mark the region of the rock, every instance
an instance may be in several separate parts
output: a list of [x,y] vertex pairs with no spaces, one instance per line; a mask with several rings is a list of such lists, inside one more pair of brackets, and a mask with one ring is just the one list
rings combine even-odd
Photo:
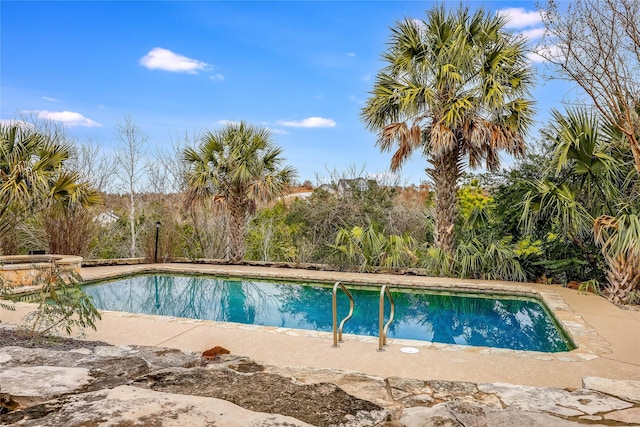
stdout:
[[136,357],[145,360],[150,366],[151,370],[172,367],[194,367],[200,365],[200,357],[194,353],[186,353],[177,349],[157,347],[139,346],[103,346],[95,348],[95,354],[100,356],[121,358],[130,357]]
[[603,418],[601,416],[593,415],[583,415],[585,416],[581,416],[578,418],[582,420],[595,421],[601,421]]
[[15,346],[0,347],[0,358],[3,368],[14,366],[62,366],[75,367],[82,363],[82,361],[88,356],[77,353],[51,350],[39,348],[26,348]]
[[272,426],[310,427],[310,425],[294,418],[280,415],[253,412],[228,402],[213,398],[170,394],[128,386],[120,386],[113,389],[102,390],[68,397],[55,406],[53,412],[51,407],[33,408],[29,411],[18,411],[5,415],[3,421],[11,422],[16,426],[27,426],[104,425],[107,420],[109,425],[142,425],[170,427],[205,425],[214,425],[219,427]]
[[409,396],[403,399],[402,402],[406,407],[421,406],[430,406],[434,401],[430,394],[419,394],[415,395]]
[[94,353],[98,356],[107,357],[128,357],[138,352],[131,346],[122,345],[120,346],[99,346],[94,349]]
[[[200,365],[200,357],[194,353],[186,353],[176,349],[140,346],[98,346],[92,351],[62,351],[40,348],[27,348],[12,346],[0,347],[0,362],[3,367],[10,366],[54,366],[65,367],[88,366],[97,370],[109,368],[110,372],[120,376],[124,374],[125,369],[143,374],[152,370],[173,367],[192,367]],[[132,359],[137,362],[131,363]],[[134,364],[137,368],[133,369]]]
[[445,404],[439,404],[428,408],[420,407],[416,407],[405,409],[400,418],[400,422],[403,426],[408,427],[463,427],[446,406]]
[[542,411],[566,417],[588,415],[631,407],[632,405],[619,399],[596,392],[582,389],[572,392],[555,388],[541,388],[497,383],[495,384],[479,384],[478,388],[483,392],[496,394],[503,404],[518,409],[526,411]]
[[86,389],[86,391],[93,391],[105,388],[110,388],[131,383],[134,379],[151,371],[151,369],[147,362],[142,359],[135,357],[123,358],[112,357],[92,360],[86,364],[91,367],[90,373],[93,378],[92,382]]
[[[248,411],[273,414],[275,418],[288,415],[298,422],[288,425],[304,425],[304,420],[315,425],[373,426],[391,418],[391,414],[378,405],[349,395],[337,386],[326,382],[304,385],[289,377],[265,373],[265,367],[251,359],[225,354],[219,355],[219,361],[204,368],[185,368],[200,362],[200,355],[183,353],[177,350],[134,346],[108,347],[97,346],[89,351],[62,351],[40,348],[0,347],[0,359],[4,362],[0,367],[0,381],[11,394],[29,395],[29,399],[17,400],[24,408],[1,417],[0,424],[14,422],[20,425],[64,425],[75,420],[71,414],[76,406],[94,407],[92,399],[105,400],[105,389],[126,390],[133,385],[149,391],[174,393],[205,398],[222,398],[238,404]],[[367,381],[366,376],[353,373],[327,371],[325,375],[341,378],[347,383]],[[182,418],[154,413],[148,415],[150,424],[172,425],[173,420]],[[87,423],[91,424],[109,411],[96,403],[96,415],[87,416]],[[380,389],[385,392],[384,381],[377,378]],[[197,425],[206,424],[196,417],[193,422]],[[185,418],[184,425],[191,425],[191,418]],[[120,396],[108,394],[109,398],[120,399]],[[111,410],[120,414],[119,409],[114,406]],[[266,419],[261,425],[272,425]]]
[[[483,427],[580,427],[582,424],[555,417],[548,414],[523,411],[511,408],[503,409],[489,408],[469,402],[453,401],[442,403],[429,408],[421,407],[407,408],[402,414],[400,421],[405,427],[462,427],[466,426]],[[595,427],[597,424],[588,424]]]
[[376,425],[390,418],[390,413],[374,403],[356,398],[348,394],[334,384],[327,383],[307,384],[299,384],[289,378],[263,372],[251,373],[240,373],[227,368],[218,369],[200,368],[183,369],[173,368],[146,375],[138,379],[135,383],[158,391],[207,397],[212,397],[225,400],[252,411],[286,415],[319,426],[334,425],[353,426]]
[[86,355],[92,354],[94,352],[90,349],[86,348],[76,348],[78,349],[73,349],[68,351],[81,354]]
[[210,360],[214,359],[220,355],[223,354],[230,354],[230,351],[224,348],[219,346],[216,346],[212,348],[204,351],[202,355],[202,357],[206,359],[206,360]]
[[264,366],[253,361],[249,360],[244,360],[237,363],[229,365],[229,369],[231,369],[237,372],[244,373],[250,373],[261,372],[265,370]]
[[281,367],[269,365],[264,366],[265,372],[292,378],[296,383],[303,384],[316,384],[324,382],[329,382],[335,384],[349,394],[363,400],[367,400],[388,409],[396,404],[388,393],[386,380],[382,377],[355,372],[330,369],[321,369],[294,367]]
[[569,401],[561,400],[558,403],[564,406],[572,407],[589,415],[594,415],[598,413],[631,407],[632,405],[619,399],[611,397],[601,393],[583,389],[579,389],[570,393]]
[[631,408],[623,410],[615,411],[605,415],[604,418],[608,420],[611,420],[620,422],[625,423],[640,424],[640,407]]
[[582,388],[594,390],[616,397],[629,402],[640,403],[640,381],[602,378],[603,377],[584,377],[582,381]]
[[3,391],[10,394],[15,397],[38,397],[44,400],[83,390],[87,385],[91,383],[92,379],[89,373],[89,369],[77,367],[71,368],[47,366],[28,366],[26,367],[14,367],[6,369],[0,372],[0,383]]
[[447,381],[427,381],[395,377],[384,378],[350,371],[264,365],[246,357],[211,351],[218,355],[201,368],[202,355],[173,349],[137,346],[108,346],[103,343],[64,341],[63,346],[36,348],[16,346],[16,340],[10,340],[0,350],[0,374],[5,410],[0,401],[0,424],[43,426],[64,425],[216,425],[220,427],[242,425],[266,426],[285,425],[408,427],[425,426],[553,426],[566,427],[597,423],[635,425],[640,423],[639,382],[586,377],[583,389],[573,391],[502,384],[481,384]]
[[[8,355],[12,358],[2,365],[3,373],[14,367],[19,369],[46,367],[54,371],[64,372],[65,371],[74,372],[74,369],[79,369],[83,372],[88,371],[89,375],[88,381],[76,391],[92,391],[107,387],[114,387],[129,383],[135,378],[150,372],[151,366],[144,360],[137,357],[104,357],[94,353],[90,354],[84,354],[67,351],[61,351],[38,348],[4,347],[0,349],[0,354]],[[41,381],[48,376],[43,376],[34,381],[42,389],[45,396],[52,396],[57,394],[46,393],[46,388],[51,381]],[[21,392],[13,393],[13,395],[22,396]],[[70,393],[66,391],[59,394]]]
[[495,394],[487,393],[479,390],[476,384],[466,382],[444,381],[426,381],[423,390],[424,395],[418,395],[402,400],[408,406],[417,406],[420,401],[428,401],[429,396],[436,403],[450,401],[462,401],[469,402],[496,408],[502,408],[502,404]]
[[425,388],[425,382],[420,380],[411,379],[396,377],[389,377],[386,381],[393,399],[396,400],[400,400],[412,396],[422,394],[431,394],[432,390],[428,386],[426,391]]
[[150,366],[152,370],[174,367],[182,367],[186,368],[195,367],[200,365],[200,357],[195,353],[186,353],[177,349],[147,347],[135,346],[136,356],[146,361]]
[[473,383],[463,382],[445,381],[436,380],[432,381],[426,381],[426,383],[433,391],[433,398],[441,400],[448,400],[459,399],[473,395],[479,391],[477,386]]

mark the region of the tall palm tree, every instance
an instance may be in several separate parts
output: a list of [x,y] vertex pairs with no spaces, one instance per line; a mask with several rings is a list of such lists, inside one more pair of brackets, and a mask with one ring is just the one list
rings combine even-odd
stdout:
[[291,166],[283,166],[282,149],[272,142],[270,131],[265,128],[255,127],[242,122],[229,124],[220,130],[206,132],[201,139],[200,146],[196,148],[186,148],[183,152],[184,158],[190,167],[186,176],[188,188],[188,200],[193,202],[211,197],[222,204],[229,216],[227,239],[227,257],[232,262],[242,261],[244,254],[244,242],[247,221],[259,202],[269,201],[283,194],[287,186],[295,176],[295,171]]
[[0,124],[0,238],[28,216],[33,215],[49,207],[56,206],[63,208],[70,206],[88,206],[101,203],[101,196],[87,183],[80,182],[78,173],[64,170],[64,163],[69,157],[70,147],[38,131],[31,125],[15,123],[13,124]]
[[425,20],[405,19],[393,28],[389,47],[382,59],[388,64],[377,75],[374,87],[361,115],[368,128],[379,133],[377,144],[383,152],[396,149],[391,161],[391,170],[398,170],[415,151],[421,152],[432,166],[427,172],[435,184],[435,245],[451,255],[454,250],[454,226],[457,210],[457,184],[465,158],[472,169],[483,165],[492,172],[500,166],[499,150],[505,150],[516,157],[525,153],[524,134],[532,122],[533,111],[532,102],[527,97],[533,81],[532,70],[526,59],[526,46],[524,38],[516,38],[504,29],[507,21],[504,17],[490,14],[481,9],[471,14],[466,7],[449,14],[443,5],[429,10]]

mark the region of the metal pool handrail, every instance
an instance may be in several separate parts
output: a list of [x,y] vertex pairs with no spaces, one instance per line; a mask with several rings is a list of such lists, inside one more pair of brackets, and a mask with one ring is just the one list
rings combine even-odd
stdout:
[[[384,351],[383,347],[387,345],[387,335],[389,326],[393,322],[395,313],[395,303],[387,285],[382,285],[380,292],[380,297],[379,320],[379,347],[377,351]],[[390,317],[387,323],[384,325],[384,309],[385,301],[384,299],[385,293],[388,298],[390,303]]]
[[[333,325],[333,347],[339,347],[338,342],[343,342],[342,337],[342,333],[344,324],[352,317],[354,309],[354,301],[352,296],[345,286],[338,281],[335,284],[333,288],[332,299]],[[342,289],[349,299],[350,305],[350,309],[348,314],[340,323],[338,328],[337,324],[337,292],[338,288]]]

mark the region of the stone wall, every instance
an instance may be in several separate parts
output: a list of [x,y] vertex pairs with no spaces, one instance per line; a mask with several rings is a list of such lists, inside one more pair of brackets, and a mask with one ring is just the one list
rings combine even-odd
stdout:
[[73,281],[73,276],[79,276],[82,261],[82,257],[77,256],[55,255],[22,255],[18,256],[6,256],[0,257],[0,274],[5,284],[10,287],[24,287],[31,286],[34,281],[44,273],[56,267],[62,278],[67,282]]

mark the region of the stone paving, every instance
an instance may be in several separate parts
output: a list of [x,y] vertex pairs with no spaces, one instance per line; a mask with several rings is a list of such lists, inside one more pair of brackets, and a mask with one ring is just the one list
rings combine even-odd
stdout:
[[[489,427],[512,426],[550,427],[557,426],[640,426],[640,382],[590,377],[584,379],[584,387],[574,390],[535,387],[496,383],[486,384],[377,376],[341,370],[286,367],[265,365],[244,357],[224,355],[203,367],[198,354],[154,347],[128,346],[98,346],[62,352],[50,349],[13,347],[0,347],[0,385],[22,406],[19,410],[0,416],[0,424],[21,426],[99,425],[228,426],[300,426],[319,425],[410,427],[441,426],[485,426]],[[338,401],[351,400],[352,404],[338,408],[334,395],[346,392]],[[285,405],[276,405],[279,399],[288,399]],[[312,386],[312,395],[302,392]],[[274,380],[283,386],[273,389]],[[370,402],[367,407],[357,402]],[[298,409],[310,404],[310,409]]]

